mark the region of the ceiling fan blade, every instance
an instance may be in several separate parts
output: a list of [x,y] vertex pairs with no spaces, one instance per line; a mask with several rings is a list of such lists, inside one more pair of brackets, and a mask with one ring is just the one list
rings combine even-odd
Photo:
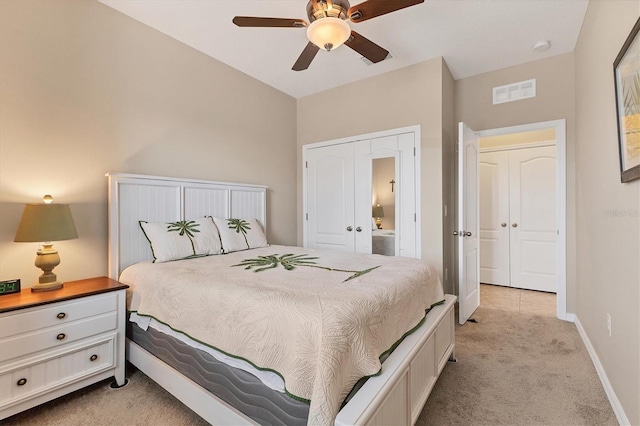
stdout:
[[297,71],[301,71],[307,69],[318,52],[320,48],[314,44],[309,42],[299,57],[294,65],[293,64],[292,70]]
[[424,0],[369,0],[352,7],[348,10],[347,15],[352,22],[357,23],[379,16],[405,8],[419,4],[424,2]]
[[389,52],[375,43],[354,31],[351,31],[351,36],[344,44],[368,59],[372,62],[375,63],[382,61],[388,56]]
[[307,21],[300,19],[280,18],[258,17],[237,16],[232,19],[234,24],[240,27],[286,27],[301,28],[307,26]]

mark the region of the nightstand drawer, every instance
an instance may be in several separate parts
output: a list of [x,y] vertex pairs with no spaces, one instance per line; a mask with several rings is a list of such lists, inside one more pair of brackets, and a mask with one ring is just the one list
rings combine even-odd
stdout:
[[74,300],[56,303],[43,307],[33,308],[4,316],[0,318],[0,339],[11,336],[73,321],[108,312],[114,312],[118,308],[116,307],[117,297],[115,293],[107,293]]
[[102,333],[117,328],[117,313],[114,309],[114,311],[61,325],[13,336],[8,338],[0,339],[0,345],[2,349],[0,352],[0,363],[14,358],[23,356],[47,349],[59,347],[84,338]]
[[26,365],[14,370],[6,372],[0,375],[0,409],[39,395],[48,391],[97,373],[104,370],[111,368],[115,365],[115,345],[116,333],[90,343],[89,345],[49,359]]

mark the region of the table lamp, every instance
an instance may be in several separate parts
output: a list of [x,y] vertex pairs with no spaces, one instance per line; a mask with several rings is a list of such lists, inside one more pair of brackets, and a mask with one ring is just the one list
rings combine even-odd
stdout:
[[372,210],[372,215],[376,220],[376,225],[378,229],[382,229],[382,219],[384,216],[384,212],[383,207],[379,204],[375,205]]
[[39,278],[38,282],[31,287],[32,292],[37,292],[55,290],[63,287],[63,283],[57,280],[57,276],[52,271],[61,262],[57,250],[53,248],[53,242],[74,239],[78,237],[69,206],[65,204],[52,204],[53,198],[48,194],[43,198],[44,204],[27,204],[24,209],[20,223],[14,239],[15,242],[42,242],[42,247],[38,249],[35,262],[35,266],[42,269],[43,273]]

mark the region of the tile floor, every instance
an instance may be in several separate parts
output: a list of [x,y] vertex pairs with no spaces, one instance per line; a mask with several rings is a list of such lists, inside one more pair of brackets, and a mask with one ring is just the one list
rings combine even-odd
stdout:
[[480,302],[482,307],[489,308],[524,312],[547,316],[556,317],[556,294],[492,285],[480,284]]

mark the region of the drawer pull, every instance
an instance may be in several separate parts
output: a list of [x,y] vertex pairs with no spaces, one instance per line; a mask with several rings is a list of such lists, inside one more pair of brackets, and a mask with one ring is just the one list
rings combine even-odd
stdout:
[[59,333],[61,334],[58,334],[56,338],[58,339],[56,340],[61,340],[65,339],[66,335],[63,333]]
[[98,355],[95,354],[90,357],[90,361],[92,361],[92,362],[97,360],[98,359]]
[[27,379],[26,378],[22,378],[18,380],[17,383],[18,386],[22,386],[26,384],[27,383]]
[[60,313],[58,313],[57,316],[58,319],[64,319],[66,317],[66,313],[62,312]]

